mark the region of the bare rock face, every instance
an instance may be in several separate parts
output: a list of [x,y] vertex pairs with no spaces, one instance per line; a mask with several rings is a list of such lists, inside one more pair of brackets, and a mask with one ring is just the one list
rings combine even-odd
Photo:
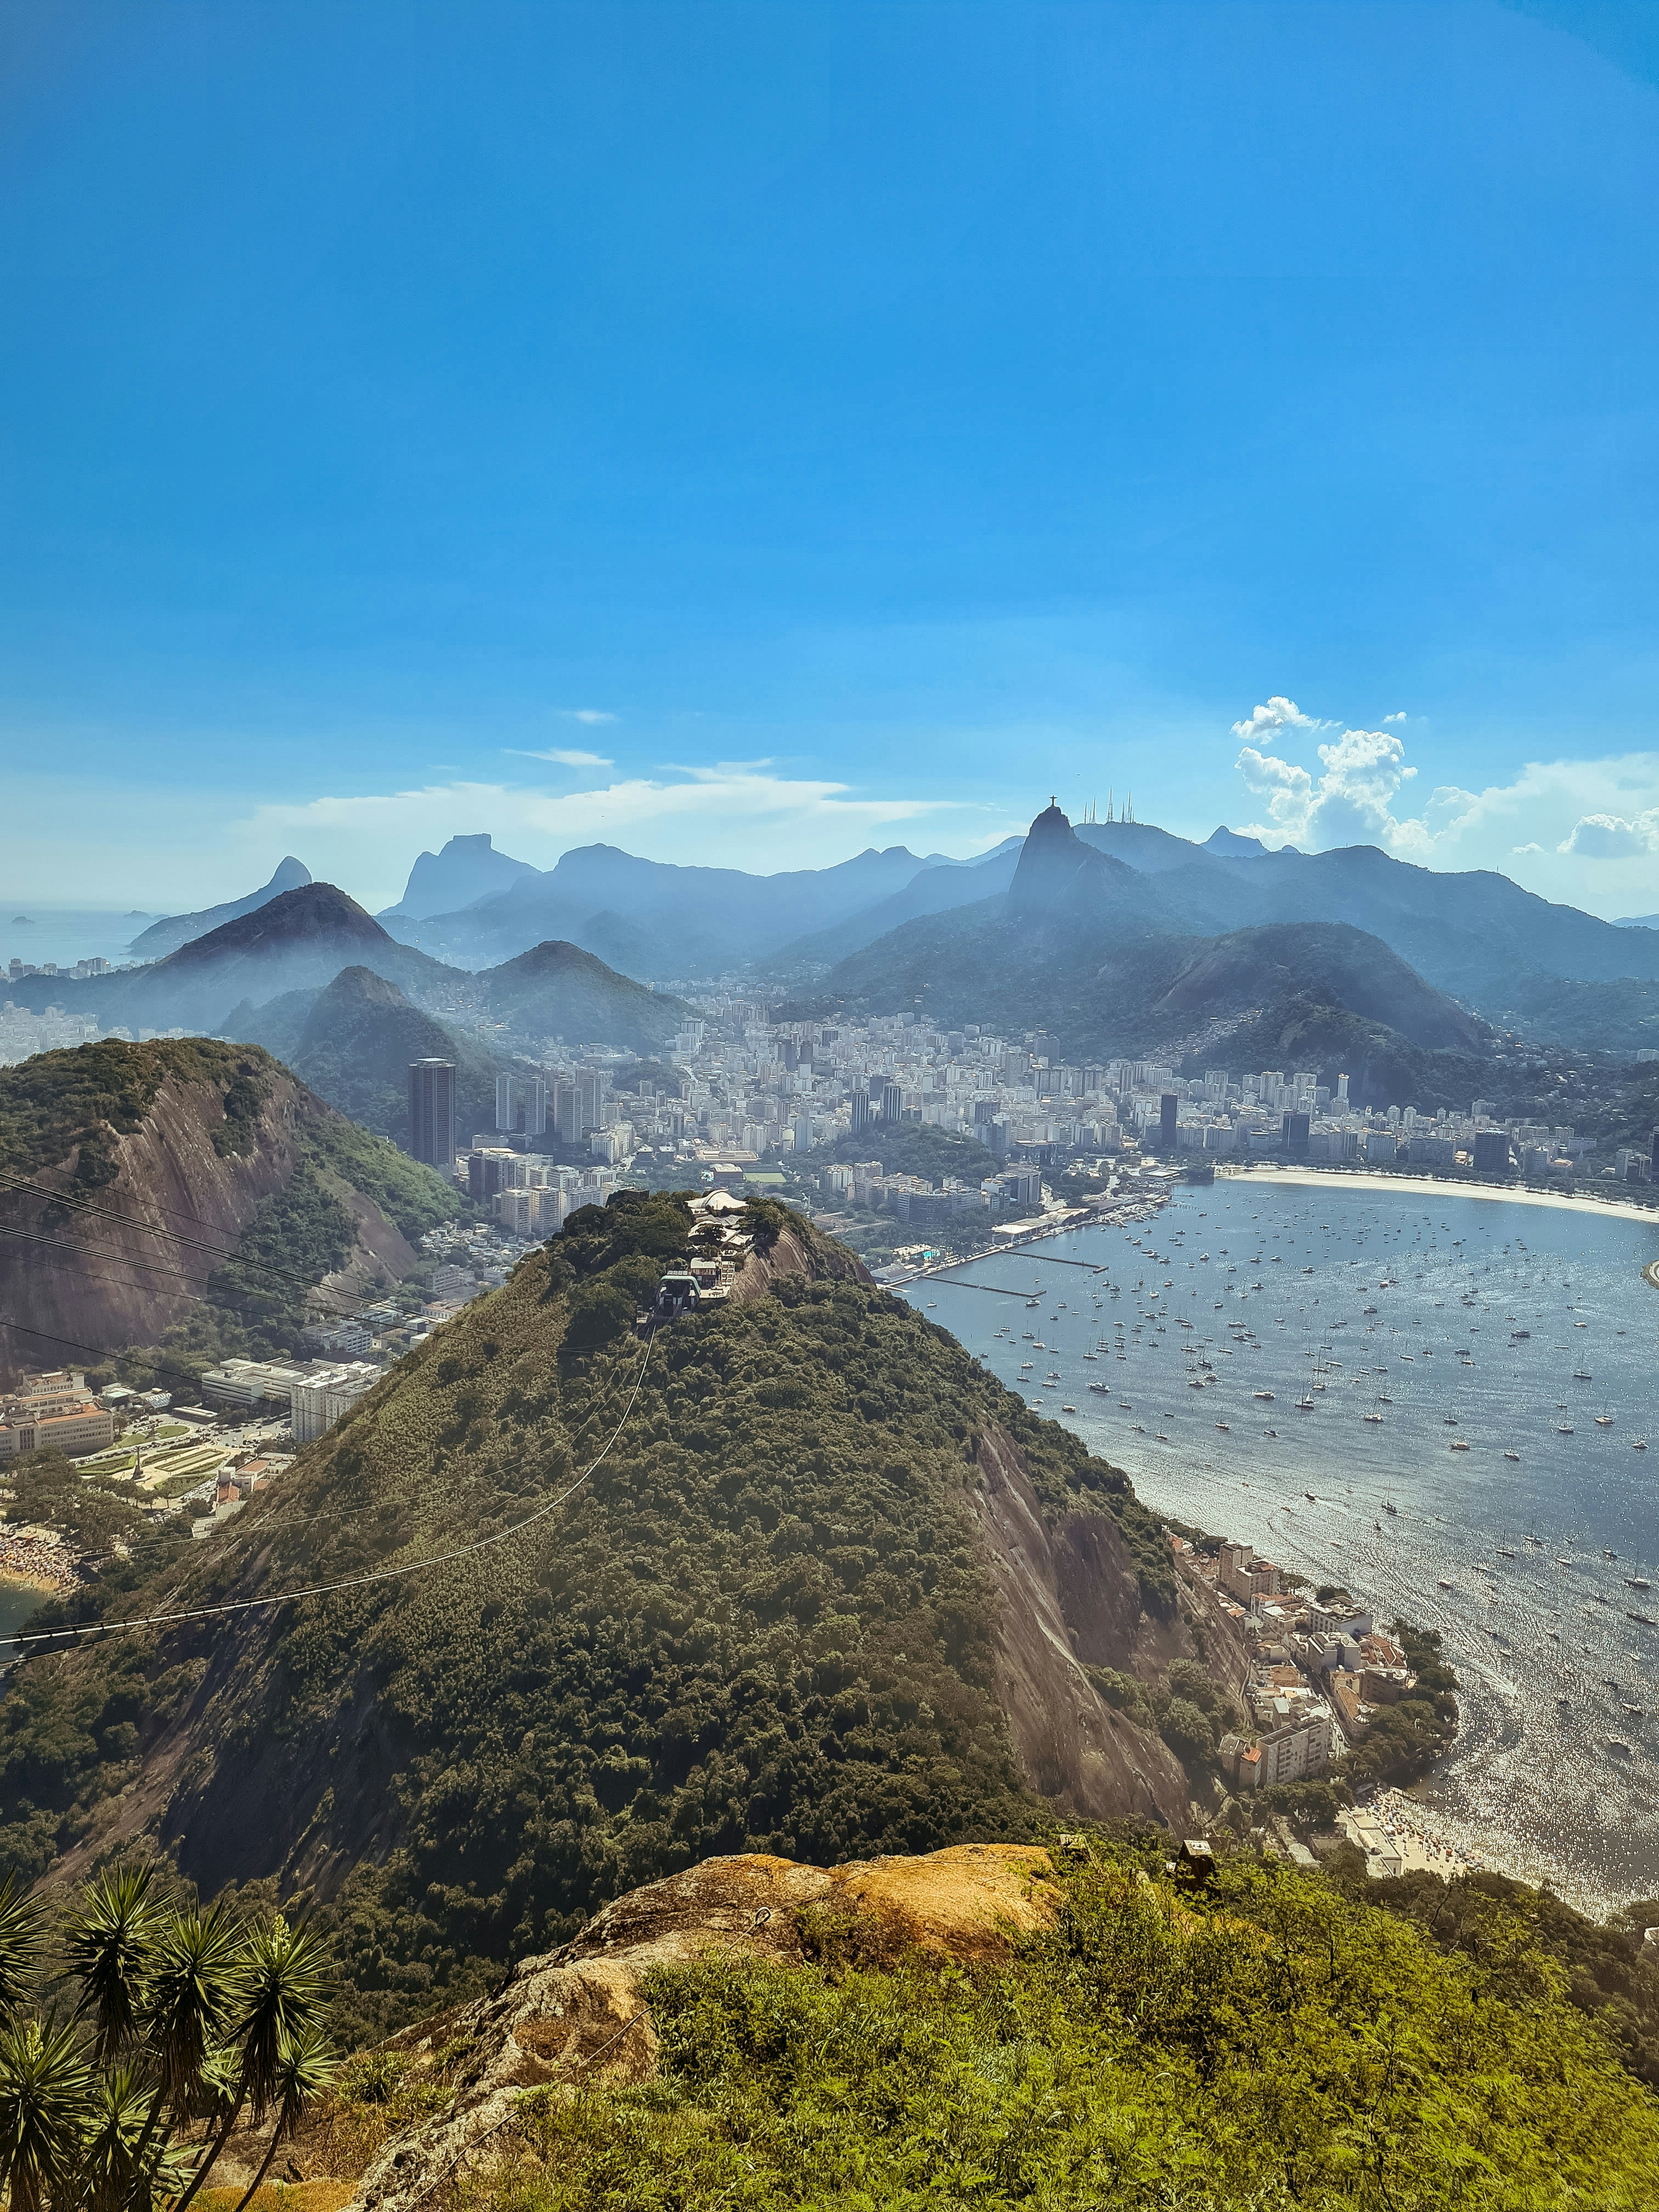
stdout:
[[[100,1212],[64,1217],[52,1198],[58,1189],[83,1199],[88,1194],[75,1181],[79,1150],[33,1178],[39,1188],[0,1194],[0,1219],[25,1234],[0,1250],[0,1368],[40,1366],[55,1337],[95,1346],[153,1341],[200,1296],[266,1199],[285,1188],[295,1172],[305,1130],[334,1114],[283,1069],[273,1069],[265,1084],[252,1144],[240,1152],[217,1150],[213,1137],[224,1125],[224,1083],[165,1078],[134,1131],[100,1130],[117,1171],[90,1194]],[[408,1274],[416,1257],[397,1229],[368,1198],[343,1184],[337,1194],[353,1216],[357,1238],[344,1267],[324,1285],[349,1296]],[[6,1331],[8,1311],[45,1335]]]
[[793,1228],[785,1230],[763,1249],[757,1244],[750,1250],[732,1286],[731,1297],[734,1303],[747,1303],[768,1295],[780,1279],[793,1275],[852,1281],[870,1288],[874,1280],[861,1260],[846,1248],[808,1229],[805,1237]]
[[462,2174],[487,2161],[521,2091],[552,2082],[574,2087],[600,2076],[639,2081],[654,2072],[658,2041],[642,1985],[652,1966],[688,1963],[713,1952],[737,1953],[793,1967],[804,1964],[802,1909],[823,1906],[859,1915],[893,1944],[962,1963],[1007,1957],[1013,1937],[1052,1925],[1056,1905],[1049,1852],[1036,1845],[985,1844],[955,1847],[918,1857],[888,1856],[823,1869],[762,1854],[722,1857],[623,1896],[605,1909],[571,1945],[521,1964],[498,1994],[404,2032],[389,2047],[409,2054],[416,2071],[434,2051],[469,2039],[474,2047],[450,2106],[422,2126],[387,2143],[360,2181],[350,2212],[410,2212],[449,2198]]
[[1108,1704],[1088,1676],[1090,1665],[1150,1677],[1179,1657],[1202,1657],[1210,1672],[1231,1688],[1243,1685],[1249,1662],[1236,1634],[1205,1591],[1183,1577],[1176,1613],[1169,1622],[1155,1620],[1143,1607],[1139,1581],[1115,1523],[1105,1516],[1077,1511],[1054,1525],[1046,1525],[1016,1443],[1000,1426],[980,1437],[975,1452],[982,1482],[975,1502],[983,1551],[1002,1602],[998,1627],[998,1693],[1029,1785],[1062,1808],[1087,1818],[1147,1817],[1178,1829],[1187,1817],[1190,1790],[1180,1763],[1156,1734],[1135,1725]]

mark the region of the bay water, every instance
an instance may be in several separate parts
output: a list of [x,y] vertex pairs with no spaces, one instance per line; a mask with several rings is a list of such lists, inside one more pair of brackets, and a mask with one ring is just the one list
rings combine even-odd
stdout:
[[1486,1862],[1601,1910],[1659,1890],[1659,1296],[1641,1272],[1659,1253],[1659,1223],[1443,1191],[1387,1191],[1242,1178],[1179,1189],[1156,1218],[1121,1227],[1090,1226],[912,1283],[904,1292],[1024,1396],[1130,1474],[1148,1505],[1215,1535],[1241,1539],[1317,1584],[1343,1583],[1386,1621],[1400,1616],[1438,1631],[1464,1686],[1459,1741],[1427,1789],[1441,1827]]

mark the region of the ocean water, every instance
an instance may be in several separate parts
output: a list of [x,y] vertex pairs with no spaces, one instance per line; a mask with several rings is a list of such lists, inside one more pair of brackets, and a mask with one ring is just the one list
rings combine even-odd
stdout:
[[[18,1631],[49,1594],[39,1586],[0,1578],[0,1638],[9,1637]],[[15,1651],[0,1647],[0,1668],[16,1655]]]
[[70,968],[80,959],[101,957],[118,964],[131,958],[126,947],[157,917],[118,908],[102,909],[70,908],[32,903],[0,890],[0,975],[13,957],[30,964],[52,963]]
[[1386,1620],[1400,1615],[1438,1630],[1465,1687],[1460,1740],[1429,1788],[1442,1825],[1490,1862],[1598,1908],[1659,1893],[1659,1628],[1632,1614],[1659,1615],[1659,1297],[1640,1272],[1659,1252],[1659,1228],[1578,1207],[1543,1207],[1461,1195],[1266,1184],[1253,1180],[1182,1189],[1152,1222],[1079,1231],[909,1285],[906,1294],[1024,1395],[1130,1474],[1148,1504],[1218,1535],[1237,1537],[1317,1583],[1343,1582]]

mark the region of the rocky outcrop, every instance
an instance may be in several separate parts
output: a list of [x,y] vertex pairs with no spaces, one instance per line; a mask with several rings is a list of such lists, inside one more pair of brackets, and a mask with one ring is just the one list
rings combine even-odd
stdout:
[[1160,1620],[1145,1608],[1137,1576],[1115,1523],[1106,1515],[1079,1511],[1046,1522],[1014,1439],[999,1426],[979,1437],[975,1452],[981,1479],[975,1505],[983,1549],[1000,1599],[997,1687],[1018,1758],[1030,1786],[1063,1808],[1090,1818],[1145,1817],[1179,1828],[1187,1818],[1189,1790],[1182,1765],[1159,1737],[1115,1711],[1095,1686],[1088,1668],[1108,1668],[1150,1680],[1179,1656],[1199,1659],[1224,1687],[1237,1690],[1245,1680],[1247,1658],[1236,1633],[1201,1588],[1183,1578],[1173,1616]]
[[730,1297],[739,1304],[767,1296],[779,1279],[791,1276],[802,1276],[822,1280],[847,1280],[873,1288],[873,1279],[863,1261],[847,1248],[812,1230],[804,1219],[791,1214],[788,1224],[772,1237],[757,1236],[732,1285]]
[[896,1954],[910,1948],[958,1965],[1006,1958],[1016,1938],[1052,1925],[1057,1899],[1049,1852],[1035,1845],[981,1843],[915,1857],[885,1856],[824,1869],[763,1854],[722,1857],[623,1896],[601,1911],[571,1945],[520,1964],[497,1994],[407,2030],[389,2046],[408,2057],[415,2081],[432,2069],[435,2052],[471,2044],[452,2100],[428,2123],[388,2142],[363,2176],[353,2202],[356,2212],[410,2212],[448,2201],[463,2174],[477,2172],[512,2119],[518,2094],[540,2085],[647,2079],[655,2069],[657,2039],[644,1987],[647,1972],[721,1951],[799,1967],[811,1952],[815,1915],[853,1921],[866,1945]]

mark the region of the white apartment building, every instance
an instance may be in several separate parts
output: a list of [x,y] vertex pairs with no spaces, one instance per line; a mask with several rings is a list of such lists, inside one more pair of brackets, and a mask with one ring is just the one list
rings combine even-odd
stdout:
[[367,1393],[380,1378],[380,1370],[369,1364],[356,1362],[297,1380],[293,1388],[291,1403],[291,1427],[295,1445],[314,1441],[335,1425],[353,1403]]

